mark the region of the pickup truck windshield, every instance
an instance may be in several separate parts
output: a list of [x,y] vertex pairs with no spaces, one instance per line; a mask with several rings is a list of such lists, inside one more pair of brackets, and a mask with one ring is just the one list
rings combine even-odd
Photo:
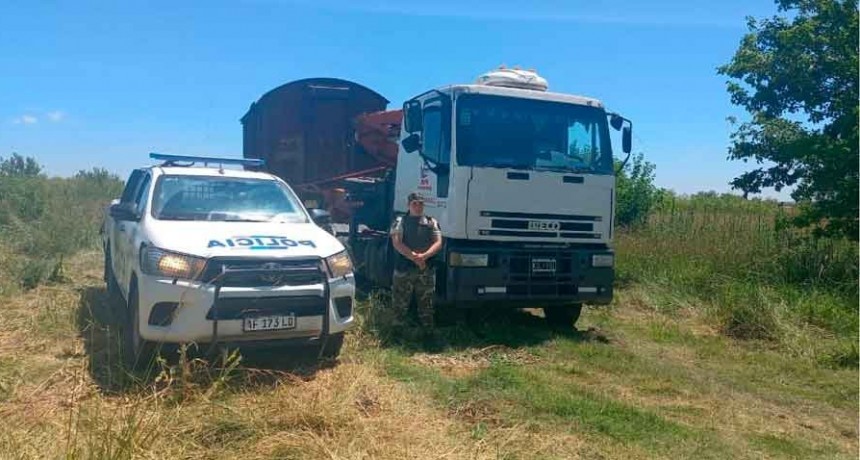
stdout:
[[475,94],[467,94],[458,98],[456,130],[458,164],[466,166],[478,166],[538,170],[555,170],[563,172],[582,172],[596,174],[612,174],[612,154],[605,111],[600,108],[546,101]]
[[165,175],[158,178],[154,192],[152,203],[152,214],[154,218],[163,220],[226,221],[262,222],[276,221],[297,222],[308,222],[308,218],[301,208],[296,197],[284,185],[272,180],[224,177]]

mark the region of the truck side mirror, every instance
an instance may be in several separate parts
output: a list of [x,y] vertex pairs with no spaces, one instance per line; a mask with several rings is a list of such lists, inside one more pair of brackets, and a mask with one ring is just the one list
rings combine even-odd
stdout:
[[417,99],[405,102],[403,110],[404,114],[404,127],[407,133],[414,133],[421,132],[423,128],[421,104]]
[[134,203],[129,202],[112,204],[109,209],[109,213],[111,217],[118,221],[138,221],[140,218],[137,213]]
[[417,151],[421,148],[421,139],[419,133],[413,133],[404,139],[403,139],[401,143],[406,152],[411,153]]
[[620,115],[613,113],[611,114],[610,115],[610,125],[617,131],[621,129],[624,119]]
[[629,154],[632,149],[632,126],[627,125],[629,126],[625,126],[622,132],[622,151]]

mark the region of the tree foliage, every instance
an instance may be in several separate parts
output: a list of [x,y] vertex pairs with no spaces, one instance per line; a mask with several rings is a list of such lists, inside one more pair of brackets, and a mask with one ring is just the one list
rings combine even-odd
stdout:
[[856,0],[776,0],[780,13],[785,15],[760,20],[748,19],[748,31],[731,61],[717,70],[731,79],[727,83],[732,102],[745,108],[752,119],[739,125],[732,137],[733,144],[728,151],[730,160],[755,161],[757,167],[734,179],[731,184],[745,193],[758,193],[763,188],[781,189],[788,186],[796,186],[791,197],[802,204],[802,211],[794,223],[803,226],[815,225],[817,234],[848,236],[856,240],[858,236],[858,113],[858,13]]
[[7,160],[0,157],[0,177],[35,177],[42,174],[42,167],[33,157],[24,157],[14,152]]
[[[630,162],[616,175],[616,205],[615,215],[617,224],[624,227],[634,226],[643,223],[658,200],[661,192],[654,184],[654,165],[644,160],[642,153],[634,156]],[[616,160],[616,168],[620,167],[620,162]]]

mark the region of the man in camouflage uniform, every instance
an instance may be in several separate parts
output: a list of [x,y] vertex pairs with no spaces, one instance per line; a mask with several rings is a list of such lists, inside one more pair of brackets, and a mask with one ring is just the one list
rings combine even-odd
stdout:
[[411,193],[408,197],[409,214],[397,218],[391,230],[391,238],[394,247],[400,255],[397,259],[393,278],[392,297],[393,309],[399,320],[404,318],[414,293],[417,301],[417,311],[421,325],[427,333],[432,333],[434,322],[435,270],[432,265],[432,258],[442,248],[442,235],[437,221],[431,217],[424,215],[424,199],[419,193]]

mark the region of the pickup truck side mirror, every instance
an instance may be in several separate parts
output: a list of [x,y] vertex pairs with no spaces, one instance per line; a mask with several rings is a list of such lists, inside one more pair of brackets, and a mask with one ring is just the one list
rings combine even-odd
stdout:
[[109,213],[111,217],[118,221],[136,221],[140,220],[140,216],[137,213],[134,203],[127,202],[123,203],[121,202],[110,205]]
[[404,139],[401,143],[406,152],[411,153],[417,151],[421,148],[421,139],[419,134],[413,133]]
[[309,210],[309,212],[313,221],[320,226],[328,226],[331,222],[331,216],[329,212],[323,209],[315,208]]

